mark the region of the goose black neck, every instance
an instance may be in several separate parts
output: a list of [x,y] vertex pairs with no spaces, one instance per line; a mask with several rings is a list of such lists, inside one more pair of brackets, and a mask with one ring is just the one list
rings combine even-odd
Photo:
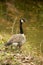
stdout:
[[20,20],[20,34],[23,34],[22,23]]

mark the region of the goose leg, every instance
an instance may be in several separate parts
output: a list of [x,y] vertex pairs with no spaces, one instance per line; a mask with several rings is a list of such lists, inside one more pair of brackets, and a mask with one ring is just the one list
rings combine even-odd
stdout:
[[22,45],[20,43],[17,45],[20,53],[22,53],[21,49]]

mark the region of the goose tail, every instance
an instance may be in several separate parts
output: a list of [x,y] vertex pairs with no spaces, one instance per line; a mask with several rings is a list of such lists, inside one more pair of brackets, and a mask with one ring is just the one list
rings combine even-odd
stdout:
[[7,42],[6,44],[5,42],[5,46],[8,46],[12,44],[12,43]]

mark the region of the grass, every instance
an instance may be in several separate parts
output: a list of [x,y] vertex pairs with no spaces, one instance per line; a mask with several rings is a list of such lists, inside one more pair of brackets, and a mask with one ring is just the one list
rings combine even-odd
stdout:
[[[18,22],[19,24],[19,20],[22,16],[22,19],[24,17],[26,21],[24,25],[23,23],[24,34],[25,33],[27,41],[26,42],[22,47],[21,50],[22,50],[22,54],[24,54],[24,56],[28,56],[30,53],[30,56],[35,57],[35,59],[34,63],[37,63],[34,65],[42,65],[43,63],[42,63],[38,61],[42,61],[43,59],[42,60],[43,56],[42,58],[43,54],[43,6],[40,2],[38,3],[37,4],[37,5],[34,6],[34,3],[30,2],[30,4],[29,4],[25,2],[21,3],[19,3],[23,1],[21,1],[17,0],[19,1],[16,0],[14,3],[16,4],[7,3],[8,7],[7,8],[8,12],[7,10],[7,14],[6,13],[5,10],[6,12],[5,7],[5,5],[1,3],[0,5],[0,9],[1,9],[0,12],[1,12],[0,15],[0,64],[3,65],[4,64],[5,65],[7,63],[10,65],[19,65],[20,64],[21,65],[14,56],[11,55],[14,54],[20,51],[14,48],[16,47],[12,47],[11,49],[11,46],[10,46],[6,48],[4,45],[5,42],[9,39],[11,35],[14,33],[14,34],[19,33],[19,25]],[[15,21],[14,29],[13,33],[12,33],[12,28],[13,26],[12,26]],[[16,22],[15,20],[16,16],[17,18]],[[40,59],[40,60],[37,59],[41,58]],[[6,14],[6,15],[6,16],[4,15]],[[37,6],[38,5],[38,8]],[[1,8],[2,7],[2,10]]]

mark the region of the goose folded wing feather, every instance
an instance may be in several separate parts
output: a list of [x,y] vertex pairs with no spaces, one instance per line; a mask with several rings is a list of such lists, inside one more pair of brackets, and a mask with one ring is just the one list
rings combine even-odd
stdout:
[[13,35],[8,41],[8,42],[15,43],[13,42],[17,43],[21,42],[21,44],[24,39],[25,38],[21,35],[23,34],[15,34],[17,35]]

